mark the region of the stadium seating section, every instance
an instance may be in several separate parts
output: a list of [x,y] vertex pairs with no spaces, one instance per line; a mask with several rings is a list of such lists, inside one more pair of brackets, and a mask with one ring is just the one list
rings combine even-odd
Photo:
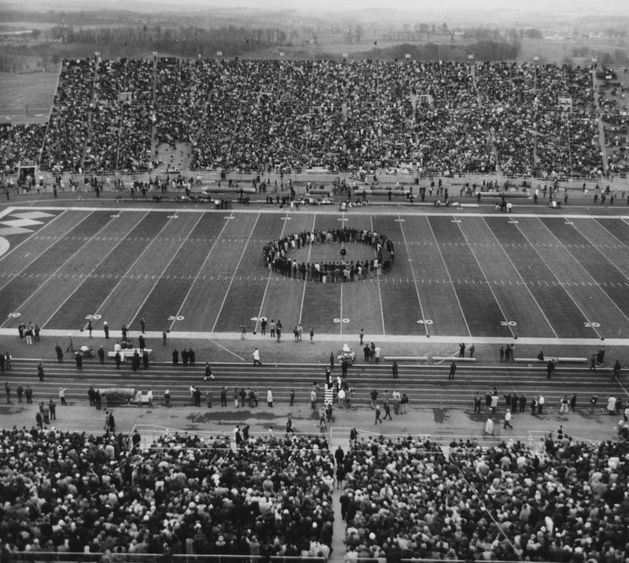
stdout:
[[126,436],[110,434],[98,437],[80,433],[12,429],[0,432],[0,537],[17,551],[139,553],[162,553],[166,542],[175,553],[202,554],[307,555],[329,554],[333,519],[331,493],[334,483],[334,461],[324,438],[308,437],[249,439],[239,449],[231,448],[229,438],[202,439],[196,436],[173,434],[159,438],[147,451],[129,447]]
[[16,429],[0,431],[0,535],[7,550],[18,552],[76,552],[113,555],[155,553],[258,555],[329,556],[334,522],[333,499],[338,499],[345,524],[346,561],[362,558],[372,560],[426,559],[621,562],[628,558],[629,500],[629,442],[586,443],[552,435],[530,445],[515,441],[488,444],[459,440],[439,445],[427,439],[376,437],[356,439],[342,461],[347,477],[343,491],[334,496],[334,458],[323,436],[245,437],[237,446],[226,436],[207,438],[181,433],[165,434],[143,448],[127,435],[110,433],[99,436],[51,430]]
[[361,558],[375,559],[384,556],[389,560],[418,558],[474,561],[491,560],[512,560],[582,562],[623,561],[628,556],[629,500],[626,493],[629,479],[629,444],[606,442],[595,444],[574,442],[564,436],[561,440],[548,439],[533,449],[517,441],[489,447],[456,440],[444,449],[428,441],[372,439],[358,443],[344,461],[352,472],[348,479],[346,543],[349,551]]
[[6,127],[0,130],[0,157],[3,170],[14,171],[21,160],[36,160],[44,170],[98,173],[120,170],[129,172],[148,171],[157,165],[156,146],[186,142],[192,150],[192,170],[223,169],[245,171],[320,169],[334,171],[405,167],[425,175],[504,172],[509,175],[555,175],[596,176],[603,168],[598,122],[602,118],[610,156],[609,167],[612,172],[626,172],[627,119],[618,109],[620,89],[604,69],[525,63],[423,63],[415,61],[379,61],[189,60],[173,58],[106,60],[84,59],[64,61],[48,124]]

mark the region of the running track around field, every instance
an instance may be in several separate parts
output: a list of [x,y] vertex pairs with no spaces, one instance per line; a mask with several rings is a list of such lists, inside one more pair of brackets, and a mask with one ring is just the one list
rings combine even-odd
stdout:
[[[119,209],[47,209],[51,217],[30,231],[7,235],[10,250],[0,257],[0,319],[3,330],[30,321],[50,330],[76,330],[84,327],[90,314],[95,331],[100,331],[105,320],[117,335],[123,322],[136,331],[143,316],[148,330],[196,333],[224,333],[237,331],[242,322],[251,332],[260,316],[281,320],[288,339],[294,325],[301,321],[306,334],[312,327],[316,334],[357,334],[362,327],[367,334],[474,338],[592,339],[629,338],[629,224],[622,218],[600,217],[460,214],[406,214],[362,212],[256,210],[198,211]],[[392,272],[360,282],[325,284],[297,280],[270,273],[263,267],[262,248],[267,241],[287,233],[340,228],[344,225],[383,233],[396,243],[396,259]],[[0,218],[0,223],[25,210],[11,209]]]

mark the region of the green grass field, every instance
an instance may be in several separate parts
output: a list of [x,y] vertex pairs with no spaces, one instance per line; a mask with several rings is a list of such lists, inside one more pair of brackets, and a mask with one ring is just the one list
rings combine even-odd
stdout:
[[58,74],[57,72],[38,72],[25,74],[13,73],[0,73],[0,122],[5,121],[10,117],[10,121],[14,123],[45,121],[53,101]]

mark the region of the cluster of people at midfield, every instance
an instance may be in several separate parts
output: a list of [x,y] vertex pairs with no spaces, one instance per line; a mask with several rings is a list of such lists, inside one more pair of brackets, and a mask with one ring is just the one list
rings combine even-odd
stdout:
[[312,436],[253,438],[240,431],[235,448],[228,437],[204,438],[177,433],[159,438],[147,449],[141,448],[141,435],[114,434],[115,424],[110,412],[106,414],[106,435],[93,436],[82,433],[17,429],[0,431],[0,460],[3,470],[0,480],[0,500],[3,516],[0,526],[3,556],[16,552],[102,553],[108,558],[138,554],[209,554],[218,555],[327,557],[330,552],[333,516],[334,459],[324,438]]
[[23,159],[41,160],[40,165],[49,170],[99,172],[115,170],[150,171],[157,162],[150,145],[153,133],[158,144],[191,143],[192,169],[281,170],[315,168],[337,171],[353,169],[413,167],[418,173],[437,175],[502,171],[515,174],[597,174],[602,165],[597,130],[597,109],[591,67],[528,63],[485,63],[360,60],[210,60],[163,57],[140,59],[72,59],[63,61],[58,87],[48,124],[10,126],[0,130],[0,165],[12,172]]
[[[386,236],[366,229],[342,228],[297,233],[293,233],[267,243],[263,248],[264,264],[270,270],[297,279],[320,282],[345,282],[365,279],[370,275],[389,271],[394,263],[395,257],[394,243]],[[341,244],[339,261],[330,262],[316,261],[312,263],[303,261],[299,263],[290,257],[290,252],[316,244],[333,244]],[[373,248],[374,258],[367,260],[348,260],[345,243],[369,245]]]
[[604,442],[599,444],[576,442],[562,432],[555,440],[552,435],[532,447],[520,442],[500,443],[490,447],[471,441],[455,440],[446,448],[429,440],[372,438],[356,441],[344,460],[347,476],[346,485],[340,500],[342,515],[347,524],[345,541],[347,546],[346,562],[351,563],[359,559],[428,559],[560,561],[583,562],[624,561],[629,555],[626,533],[629,523],[628,473],[629,443]]

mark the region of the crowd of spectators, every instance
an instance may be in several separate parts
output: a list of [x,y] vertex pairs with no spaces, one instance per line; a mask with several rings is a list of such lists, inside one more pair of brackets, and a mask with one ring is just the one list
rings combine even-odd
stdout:
[[359,557],[370,558],[419,558],[481,560],[514,560],[613,563],[624,562],[629,555],[629,495],[629,444],[622,442],[582,443],[563,434],[555,440],[551,435],[534,448],[517,441],[488,446],[460,439],[442,447],[426,440],[373,438],[356,441],[344,462],[348,473],[346,489],[341,499],[343,515],[346,521],[347,562]]
[[449,175],[503,171],[509,174],[596,175],[602,168],[592,68],[526,63],[478,63],[358,60],[354,61],[215,60],[164,58],[149,59],[82,59],[64,61],[40,164],[44,169],[93,172],[114,170],[149,170],[158,163],[153,149],[163,143],[189,143],[192,151],[192,169],[232,169],[250,171],[311,169],[342,170],[406,168],[423,175]]
[[486,63],[477,67],[476,74],[484,121],[492,132],[499,162],[503,172],[541,176],[554,173],[558,175],[568,176],[573,173],[582,176],[596,176],[602,168],[592,73],[590,68],[529,63]]
[[[269,242],[263,247],[264,265],[272,271],[297,279],[312,281],[340,282],[366,279],[370,274],[390,271],[395,256],[394,243],[384,235],[365,229],[344,228],[340,229],[320,230],[290,234]],[[290,257],[291,252],[315,244],[340,244],[341,261],[330,261],[298,262]],[[373,258],[362,260],[347,260],[345,243],[369,245],[373,250]]]
[[0,536],[10,550],[23,551],[92,552],[110,554],[155,553],[324,556],[330,553],[333,516],[331,498],[334,482],[334,461],[324,438],[300,436],[241,439],[238,448],[227,438],[206,439],[182,434],[172,434],[160,438],[147,449],[141,449],[139,435],[132,439],[111,433],[100,436],[69,432],[14,429],[0,431]]
[[[85,148],[90,140],[89,125],[94,107],[93,99],[94,70],[97,62],[93,59],[77,59],[65,60],[60,74],[58,87],[53,102],[53,106],[49,120],[40,165],[44,169],[54,171],[71,171],[75,172],[80,170]],[[101,139],[102,144],[109,140]]]
[[26,160],[34,163],[38,162],[44,139],[45,131],[45,125],[39,124],[4,124],[0,126],[0,168],[5,174],[10,175],[14,174],[18,171],[18,167],[20,163],[24,164]]

